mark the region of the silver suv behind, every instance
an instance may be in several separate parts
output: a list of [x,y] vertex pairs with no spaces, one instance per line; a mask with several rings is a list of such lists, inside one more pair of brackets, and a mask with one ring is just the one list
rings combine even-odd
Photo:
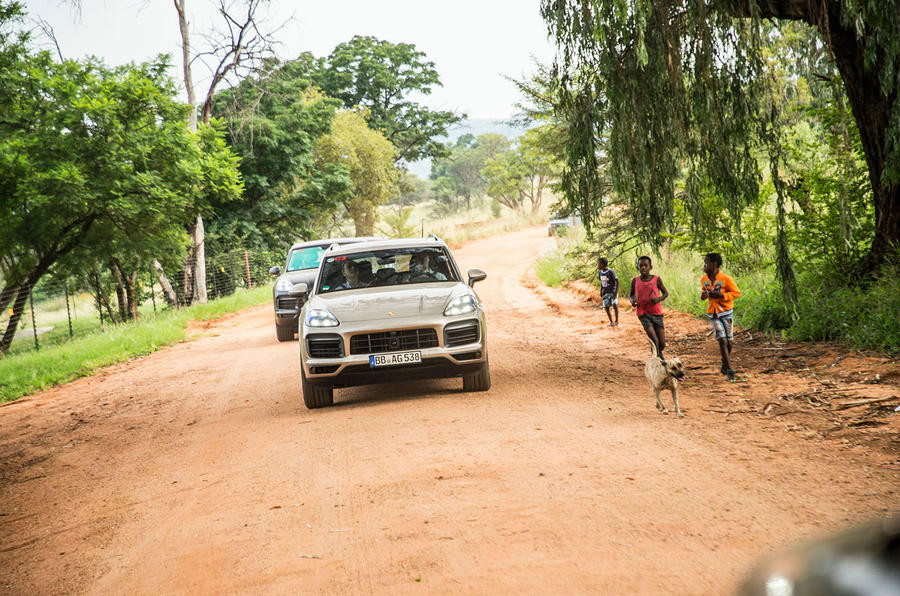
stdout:
[[275,313],[275,330],[278,341],[291,341],[298,330],[298,318],[302,303],[295,297],[289,296],[290,288],[299,283],[306,283],[311,286],[315,278],[322,256],[327,248],[335,244],[348,244],[377,239],[369,237],[354,238],[324,239],[295,243],[288,252],[284,269],[277,265],[270,269],[270,274],[278,276],[273,289],[273,301]]
[[446,245],[437,238],[370,242],[336,247],[325,252],[314,284],[297,284],[289,294],[305,303],[301,311],[300,348],[303,398],[308,409],[333,405],[333,388],[427,378],[462,377],[464,391],[487,391],[491,385],[483,305],[471,286],[487,276],[481,269],[470,269],[464,281]]

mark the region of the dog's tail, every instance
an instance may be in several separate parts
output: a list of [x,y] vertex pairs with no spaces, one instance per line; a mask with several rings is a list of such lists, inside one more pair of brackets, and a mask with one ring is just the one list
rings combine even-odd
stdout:
[[650,342],[651,348],[651,353],[652,357],[658,357],[658,351],[656,343],[651,339],[647,337],[649,344]]

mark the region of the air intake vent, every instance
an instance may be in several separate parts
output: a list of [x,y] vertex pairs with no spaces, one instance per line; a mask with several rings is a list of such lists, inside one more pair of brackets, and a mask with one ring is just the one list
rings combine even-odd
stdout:
[[464,321],[456,322],[447,325],[444,330],[444,341],[445,347],[453,347],[473,343],[478,341],[480,336],[479,324],[478,320],[473,319]]
[[306,337],[309,356],[313,358],[338,358],[343,357],[343,342],[341,336],[334,334],[313,334]]

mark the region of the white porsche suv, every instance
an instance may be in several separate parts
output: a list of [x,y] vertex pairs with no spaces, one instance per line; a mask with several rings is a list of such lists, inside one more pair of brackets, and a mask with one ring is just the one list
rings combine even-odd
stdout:
[[333,388],[428,378],[463,377],[463,391],[487,391],[491,385],[486,338],[485,315],[482,304],[472,286],[486,277],[485,271],[470,269],[464,282],[446,244],[433,236],[425,239],[383,240],[330,248],[323,256],[313,288],[303,283],[293,286],[290,295],[306,301],[300,315],[299,330],[303,398],[308,409],[333,405]]

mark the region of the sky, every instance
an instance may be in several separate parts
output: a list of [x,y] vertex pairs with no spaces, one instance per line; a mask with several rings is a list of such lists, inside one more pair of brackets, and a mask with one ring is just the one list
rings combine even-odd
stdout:
[[[285,24],[277,36],[281,44],[277,49],[278,58],[290,59],[307,50],[318,56],[328,56],[336,45],[358,35],[369,35],[395,43],[412,43],[434,63],[443,86],[434,88],[431,95],[415,99],[433,109],[451,110],[474,119],[507,119],[515,113],[514,103],[521,99],[516,89],[503,75],[521,79],[535,71],[534,59],[546,64],[553,60],[553,48],[539,13],[539,0],[457,0],[453,3],[416,0],[336,0],[300,3],[287,0],[272,0],[267,21],[273,28]],[[59,0],[25,0],[30,20],[41,18],[52,27],[64,58],[80,58],[87,55],[99,56],[111,65],[148,60],[160,53],[168,53],[180,64],[180,36],[172,0],[82,0],[80,14],[73,10],[70,2]],[[217,25],[213,0],[187,0],[193,37],[199,41],[199,34]],[[205,87],[201,68],[194,73],[199,96]],[[180,73],[173,68],[172,75],[180,80]]]

